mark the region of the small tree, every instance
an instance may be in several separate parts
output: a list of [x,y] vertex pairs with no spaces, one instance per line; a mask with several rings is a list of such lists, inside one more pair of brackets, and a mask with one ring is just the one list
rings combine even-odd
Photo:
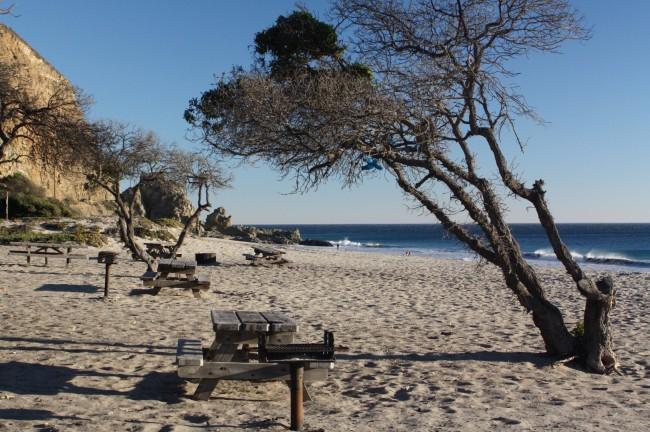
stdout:
[[[120,238],[128,249],[137,257],[147,262],[150,267],[154,259],[136,242],[134,226],[136,216],[135,207],[140,191],[145,184],[155,181],[165,181],[182,185],[189,190],[198,192],[198,206],[185,222],[184,226],[172,250],[173,258],[182,245],[190,228],[195,224],[201,213],[210,207],[209,197],[210,189],[226,187],[231,179],[224,176],[215,162],[198,154],[164,146],[155,134],[143,131],[118,122],[102,122],[90,126],[88,130],[88,143],[84,167],[89,186],[93,187],[97,186],[109,192],[115,202],[115,210],[118,217]],[[128,180],[132,185],[127,193],[121,189]]]
[[174,149],[169,151],[165,161],[168,168],[168,178],[178,184],[183,184],[189,192],[197,192],[197,206],[193,213],[186,219],[172,252],[172,257],[175,257],[188,232],[197,222],[202,212],[207,210],[211,207],[210,198],[210,190],[228,187],[231,179],[224,175],[217,163],[204,155],[197,153]]
[[42,167],[63,167],[74,161],[82,143],[79,131],[84,128],[84,113],[91,100],[79,90],[64,83],[55,83],[48,96],[40,95],[24,91],[32,85],[17,66],[0,64],[0,164],[15,163],[24,158],[29,158],[40,163]]
[[[257,45],[257,52],[272,58],[249,71],[238,68],[197,99],[192,99],[184,117],[212,149],[220,154],[267,161],[286,175],[294,173],[298,190],[306,190],[337,174],[350,184],[359,180],[369,157],[381,162],[402,190],[431,213],[448,230],[485,261],[497,266],[521,305],[530,313],[550,355],[581,357],[589,370],[602,373],[617,369],[608,317],[615,300],[615,291],[610,277],[594,281],[581,269],[562,240],[546,201],[542,179],[527,186],[510,167],[502,147],[510,135],[518,140],[514,126],[517,116],[535,117],[525,100],[507,84],[515,74],[509,70],[510,60],[536,51],[553,52],[566,40],[587,38],[579,17],[566,0],[415,0],[408,2],[388,0],[341,0],[334,2],[334,14],[347,25],[359,65],[367,65],[376,75],[349,73],[341,52],[304,61],[316,49],[295,44],[289,53],[272,47],[283,46],[265,40],[264,46]],[[500,189],[532,204],[557,257],[586,300],[583,337],[569,333],[560,311],[548,298],[534,268],[529,265],[505,220],[506,210]],[[489,152],[497,176],[481,171],[475,150],[481,146]],[[320,26],[304,26],[288,30],[298,39],[314,40],[303,33]],[[286,34],[286,20],[276,25],[260,34]],[[477,234],[458,221],[463,217],[473,221],[480,230]],[[301,61],[282,60],[288,55]]]
[[[151,266],[153,259],[136,241],[134,228],[135,216],[135,204],[143,184],[165,177],[165,149],[156,135],[118,122],[101,122],[88,126],[87,135],[88,144],[84,158],[83,168],[90,187],[100,187],[111,195],[115,203],[120,238],[127,248],[137,257],[145,261]],[[127,180],[133,183],[129,194],[124,194],[121,188]]]

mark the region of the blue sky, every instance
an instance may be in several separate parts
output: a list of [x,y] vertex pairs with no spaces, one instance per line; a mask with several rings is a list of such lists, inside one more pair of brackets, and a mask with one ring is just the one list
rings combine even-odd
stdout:
[[[613,2],[606,0],[574,0],[574,4],[585,16],[587,25],[594,27],[592,40],[566,44],[561,55],[536,55],[516,61],[514,68],[522,74],[516,80],[529,101],[548,122],[542,126],[523,122],[519,131],[528,143],[525,154],[512,149],[510,157],[526,180],[544,178],[547,188],[547,197],[558,222],[650,222],[650,27],[646,24],[650,13],[650,2],[639,0]],[[0,22],[8,24],[72,82],[94,96],[93,117],[123,120],[158,133],[165,141],[191,147],[185,138],[187,127],[181,116],[189,100],[208,88],[216,76],[236,65],[250,65],[253,34],[273,24],[278,15],[289,13],[296,2],[283,0],[233,1],[194,0],[188,3],[168,0],[7,0],[2,4],[15,3],[16,17],[1,17]],[[334,180],[305,195],[292,195],[290,181],[280,181],[278,174],[262,166],[235,167],[233,189],[221,192],[211,201],[226,208],[236,223],[425,223],[434,221],[407,201],[390,178],[381,173],[370,177],[361,185],[347,190]],[[521,203],[510,202],[509,222],[534,222],[534,214]],[[325,19],[329,3],[320,0],[301,2]]]

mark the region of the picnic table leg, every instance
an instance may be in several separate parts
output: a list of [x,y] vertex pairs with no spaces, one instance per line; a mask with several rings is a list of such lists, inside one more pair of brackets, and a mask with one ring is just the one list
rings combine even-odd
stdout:
[[294,431],[299,431],[302,427],[304,419],[303,395],[304,383],[304,363],[290,363],[291,383],[291,425],[290,429]]
[[[205,356],[208,361],[226,362],[233,361],[237,353],[238,344],[224,344],[220,343],[218,338],[215,339]],[[194,400],[208,400],[210,396],[218,384],[219,380],[215,379],[201,379],[197,387],[193,396]]]
[[212,393],[218,384],[219,380],[215,379],[201,379],[193,396],[193,399],[198,400],[209,400]]

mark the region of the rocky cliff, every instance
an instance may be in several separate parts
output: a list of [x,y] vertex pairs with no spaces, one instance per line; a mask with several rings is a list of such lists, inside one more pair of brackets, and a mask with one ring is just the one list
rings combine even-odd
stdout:
[[[60,200],[64,200],[81,213],[87,215],[101,214],[106,212],[105,206],[97,206],[98,202],[104,201],[107,197],[99,190],[89,191],[84,188],[84,177],[74,174],[74,168],[67,172],[55,172],[45,169],[35,161],[24,158],[19,163],[5,164],[0,164],[0,178],[19,171],[45,190],[47,195]],[[16,66],[16,69],[20,75],[20,81],[28,84],[24,90],[30,96],[46,100],[53,92],[55,88],[63,83],[72,90],[72,86],[62,74],[43,58],[28,44],[7,26],[0,24],[0,63]],[[29,145],[27,143],[18,141],[16,147]],[[17,148],[16,154],[22,149]]]

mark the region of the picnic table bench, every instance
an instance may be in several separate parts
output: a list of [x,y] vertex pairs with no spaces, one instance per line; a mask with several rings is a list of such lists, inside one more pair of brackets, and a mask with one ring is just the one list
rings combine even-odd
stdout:
[[[273,361],[273,354],[267,354],[281,347],[290,347],[299,328],[295,321],[283,313],[268,311],[262,312],[227,310],[211,310],[211,316],[215,339],[209,347],[204,348],[200,339],[179,339],[177,350],[178,377],[198,380],[198,385],[193,397],[198,400],[208,400],[220,380],[275,381],[283,381],[288,383],[293,390],[298,384],[301,390],[296,393],[300,398],[300,403],[311,398],[305,387],[305,383],[326,380],[329,369],[333,368],[333,338],[331,350],[332,357],[325,361],[321,359],[301,359],[297,361],[302,369],[299,378],[287,356],[279,361]],[[260,358],[255,352],[257,346],[264,346],[264,357]],[[292,401],[298,397],[292,395]]]
[[197,265],[195,260],[162,259],[158,262],[157,271],[146,271],[141,277],[144,286],[152,287],[152,294],[157,295],[163,287],[176,288],[191,290],[193,295],[197,298],[201,297],[200,292],[210,289],[210,280],[208,275],[195,275]]
[[282,256],[287,252],[280,250],[266,247],[258,246],[252,246],[254,254],[243,254],[246,260],[250,261],[253,265],[262,263],[271,264],[284,264],[290,262]]
[[48,258],[62,258],[66,260],[66,266],[69,265],[72,259],[88,259],[86,254],[72,253],[73,249],[84,248],[80,245],[72,243],[58,243],[36,242],[11,242],[9,246],[20,247],[23,249],[15,249],[8,252],[9,255],[16,255],[25,256],[28,264],[31,264],[31,257],[43,257],[47,266],[48,262]]

